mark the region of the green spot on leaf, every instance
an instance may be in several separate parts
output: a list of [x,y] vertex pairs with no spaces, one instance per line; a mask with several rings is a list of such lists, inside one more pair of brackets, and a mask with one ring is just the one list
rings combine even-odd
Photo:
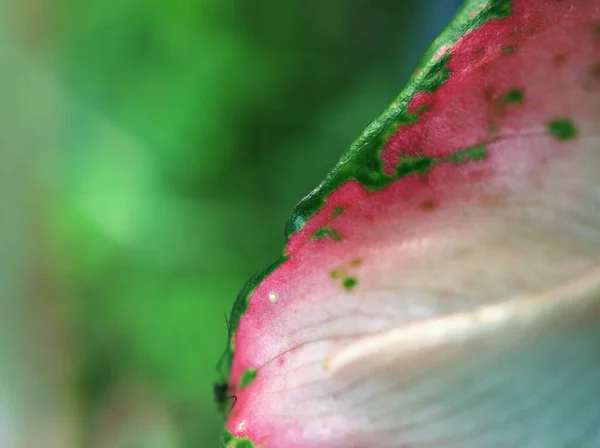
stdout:
[[256,448],[252,441],[247,438],[240,438],[236,437],[232,434],[229,431],[225,430],[222,439],[222,444],[223,448]]
[[396,175],[399,177],[403,177],[413,173],[422,174],[427,173],[430,168],[436,163],[436,159],[431,157],[423,156],[418,156],[414,157],[408,156],[402,156],[399,164],[396,170]]
[[523,100],[524,96],[522,91],[518,89],[513,89],[508,92],[503,96],[499,99],[504,103],[515,103],[519,104],[523,102]]
[[351,290],[356,287],[356,286],[358,282],[356,278],[354,277],[348,277],[343,280],[343,287],[347,290]]
[[463,163],[469,161],[477,161],[484,160],[487,156],[487,151],[485,145],[481,144],[457,152],[451,155],[446,158],[449,162],[456,164]]
[[239,389],[241,390],[246,387],[248,386],[253,382],[257,375],[257,370],[251,369],[247,369],[242,375],[242,376],[240,380]]
[[337,269],[331,271],[330,276],[333,279],[338,279],[345,275],[349,270],[362,264],[363,260],[362,258],[355,258],[344,264]]
[[574,124],[568,119],[562,118],[553,120],[548,123],[548,127],[549,131],[553,134],[556,139],[561,140],[566,140],[574,138],[577,134],[577,130]]
[[341,235],[335,230],[329,227],[322,227],[315,232],[312,237],[313,240],[317,240],[325,238],[329,236],[330,237],[335,241],[340,241],[341,239]]
[[424,156],[401,156],[400,162],[396,172],[396,177],[401,178],[410,174],[426,174],[432,166],[440,162],[447,161],[456,164],[463,163],[469,161],[477,161],[484,160],[487,156],[486,146],[482,144],[458,151],[446,157],[439,158]]
[[502,48],[502,54],[507,55],[509,55],[515,52],[516,50],[516,46],[514,45],[509,45],[511,46],[506,46]]
[[424,201],[423,201],[421,205],[422,209],[427,210],[432,210],[434,209],[436,205],[434,201],[428,200]]
[[430,108],[430,104],[426,104],[421,106],[417,109],[417,114],[421,114],[428,110]]
[[333,218],[334,218],[340,215],[344,212],[344,207],[342,206],[338,206],[332,211],[331,216]]
[[238,440],[235,445],[235,448],[255,448],[255,446],[250,440],[246,439],[244,440]]

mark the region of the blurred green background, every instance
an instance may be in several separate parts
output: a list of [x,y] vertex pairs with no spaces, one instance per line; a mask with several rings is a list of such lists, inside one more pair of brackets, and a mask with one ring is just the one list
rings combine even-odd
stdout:
[[220,379],[215,366],[225,346],[227,331],[224,317],[245,280],[276,258],[283,248],[283,226],[293,206],[321,180],[360,131],[397,95],[424,49],[454,13],[458,0],[307,0],[172,0],[0,0],[0,401],[0,446],[13,448],[125,448],[218,447],[222,419],[213,403],[212,382]]

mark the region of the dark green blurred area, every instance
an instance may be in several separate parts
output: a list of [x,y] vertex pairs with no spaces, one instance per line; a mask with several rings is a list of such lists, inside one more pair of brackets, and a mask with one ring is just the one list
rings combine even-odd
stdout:
[[246,279],[276,258],[283,248],[283,226],[293,206],[323,178],[354,138],[398,94],[423,50],[450,18],[459,2],[452,0],[341,0],[290,2],[275,0],[207,0],[167,2],[144,0],[0,0],[0,199],[2,205],[0,329],[0,436],[20,447],[217,447],[222,420],[212,400],[212,382],[220,378],[215,366],[227,342],[225,316]]

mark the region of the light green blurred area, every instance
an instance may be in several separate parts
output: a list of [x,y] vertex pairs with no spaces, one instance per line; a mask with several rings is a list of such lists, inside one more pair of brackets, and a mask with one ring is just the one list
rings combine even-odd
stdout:
[[208,0],[163,2],[144,0],[0,0],[0,437],[0,446],[25,448],[118,447],[217,447],[222,419],[213,403],[212,383],[220,378],[215,366],[227,342],[225,316],[246,279],[278,256],[283,248],[283,226],[294,204],[321,180],[358,133],[393,99],[408,77],[420,53],[450,17],[458,2],[447,0],[369,2],[365,0],[294,1],[266,0]]

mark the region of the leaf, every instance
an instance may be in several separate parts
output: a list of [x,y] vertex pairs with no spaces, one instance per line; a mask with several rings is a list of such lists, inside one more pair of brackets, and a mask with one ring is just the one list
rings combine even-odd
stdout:
[[594,0],[472,0],[466,2],[445,32],[432,44],[404,91],[363,133],[321,185],[300,203],[287,225],[287,245],[281,258],[245,286],[231,311],[230,345],[225,364],[229,379],[229,393],[238,399],[226,420],[225,447],[258,446],[271,448],[354,447],[533,447],[600,446],[600,238],[600,5]]

